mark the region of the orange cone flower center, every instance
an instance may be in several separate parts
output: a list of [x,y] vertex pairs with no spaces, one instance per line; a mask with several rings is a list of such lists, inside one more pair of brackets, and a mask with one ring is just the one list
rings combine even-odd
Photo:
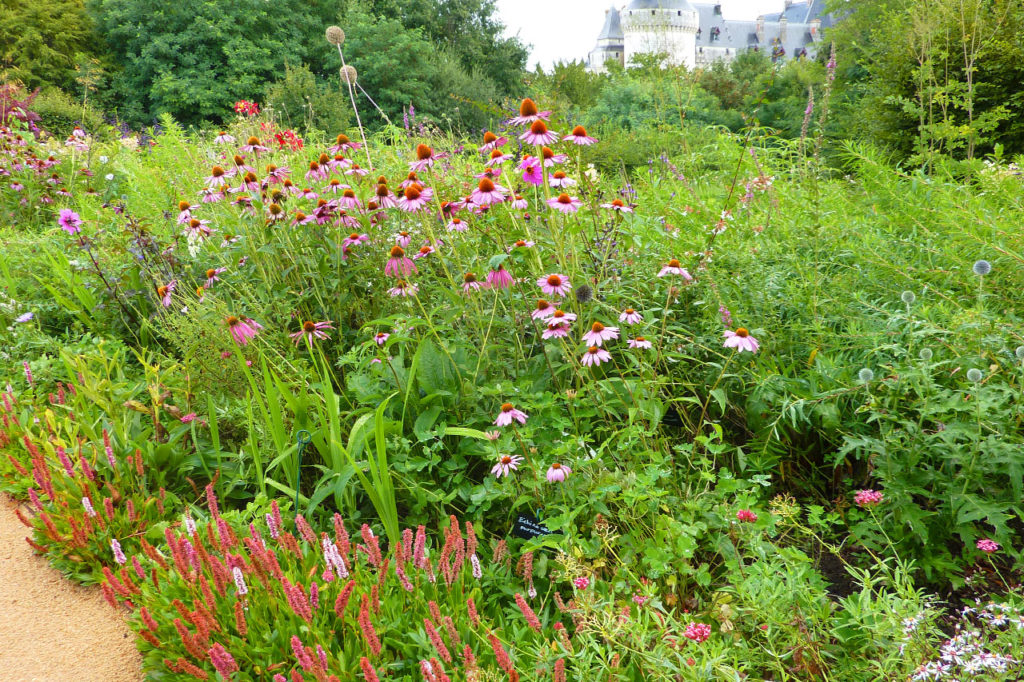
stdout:
[[528,97],[522,100],[519,111],[521,116],[525,117],[530,116],[534,116],[538,114],[538,109],[534,101]]

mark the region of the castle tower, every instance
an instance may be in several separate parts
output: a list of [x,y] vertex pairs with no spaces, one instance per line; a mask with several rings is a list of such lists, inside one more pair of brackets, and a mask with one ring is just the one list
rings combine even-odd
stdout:
[[666,53],[670,63],[685,65],[691,68],[696,65],[696,34],[699,27],[698,13],[687,0],[632,0],[621,13],[621,25],[624,38],[624,61],[628,65],[635,55],[647,53]]
[[622,64],[624,60],[624,37],[620,21],[620,13],[613,5],[606,13],[604,25],[598,37],[596,46],[589,56],[589,69],[597,74],[606,72],[605,64],[610,59]]

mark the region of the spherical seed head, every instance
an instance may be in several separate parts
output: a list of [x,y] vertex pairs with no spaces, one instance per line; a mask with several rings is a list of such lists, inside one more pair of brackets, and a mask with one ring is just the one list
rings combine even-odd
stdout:
[[983,374],[981,370],[974,368],[968,370],[966,375],[968,380],[974,383],[980,382],[983,378]]
[[992,268],[991,264],[985,260],[979,260],[974,263],[972,269],[974,273],[979,276],[984,276],[990,273]]
[[336,45],[341,45],[345,39],[345,33],[340,27],[332,25],[327,28],[325,33],[327,41],[331,44]]
[[927,362],[931,360],[933,356],[933,351],[929,348],[923,348],[919,353],[919,358],[924,361]]
[[350,65],[342,66],[339,72],[340,76],[343,82],[350,84],[356,84],[358,75],[356,68]]
[[908,305],[912,305],[916,300],[916,295],[911,291],[908,290],[901,293],[901,299],[904,303]]
[[578,302],[583,303],[589,302],[593,297],[593,291],[591,287],[587,285],[581,285],[575,289],[575,296]]
[[864,368],[859,371],[858,376],[859,380],[865,383],[871,382],[874,378],[874,373],[870,368]]

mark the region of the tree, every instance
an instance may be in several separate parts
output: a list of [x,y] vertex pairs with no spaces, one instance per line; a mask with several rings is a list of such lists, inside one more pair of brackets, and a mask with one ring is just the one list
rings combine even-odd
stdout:
[[95,52],[95,39],[91,20],[85,10],[83,0],[0,0],[0,69],[6,72],[6,79],[21,81],[29,89],[50,86],[73,89],[77,63]]

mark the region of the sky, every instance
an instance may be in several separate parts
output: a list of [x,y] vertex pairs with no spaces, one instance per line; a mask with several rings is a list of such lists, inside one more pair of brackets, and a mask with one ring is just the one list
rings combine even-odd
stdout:
[[[593,47],[604,22],[605,10],[613,4],[612,0],[497,0],[498,15],[504,24],[508,35],[518,35],[523,42],[533,47],[529,63],[531,68],[538,63],[546,69],[559,60],[585,59]],[[723,16],[728,19],[754,19],[760,14],[782,11],[784,0],[722,0]],[[627,4],[628,0],[614,0],[617,7]]]

